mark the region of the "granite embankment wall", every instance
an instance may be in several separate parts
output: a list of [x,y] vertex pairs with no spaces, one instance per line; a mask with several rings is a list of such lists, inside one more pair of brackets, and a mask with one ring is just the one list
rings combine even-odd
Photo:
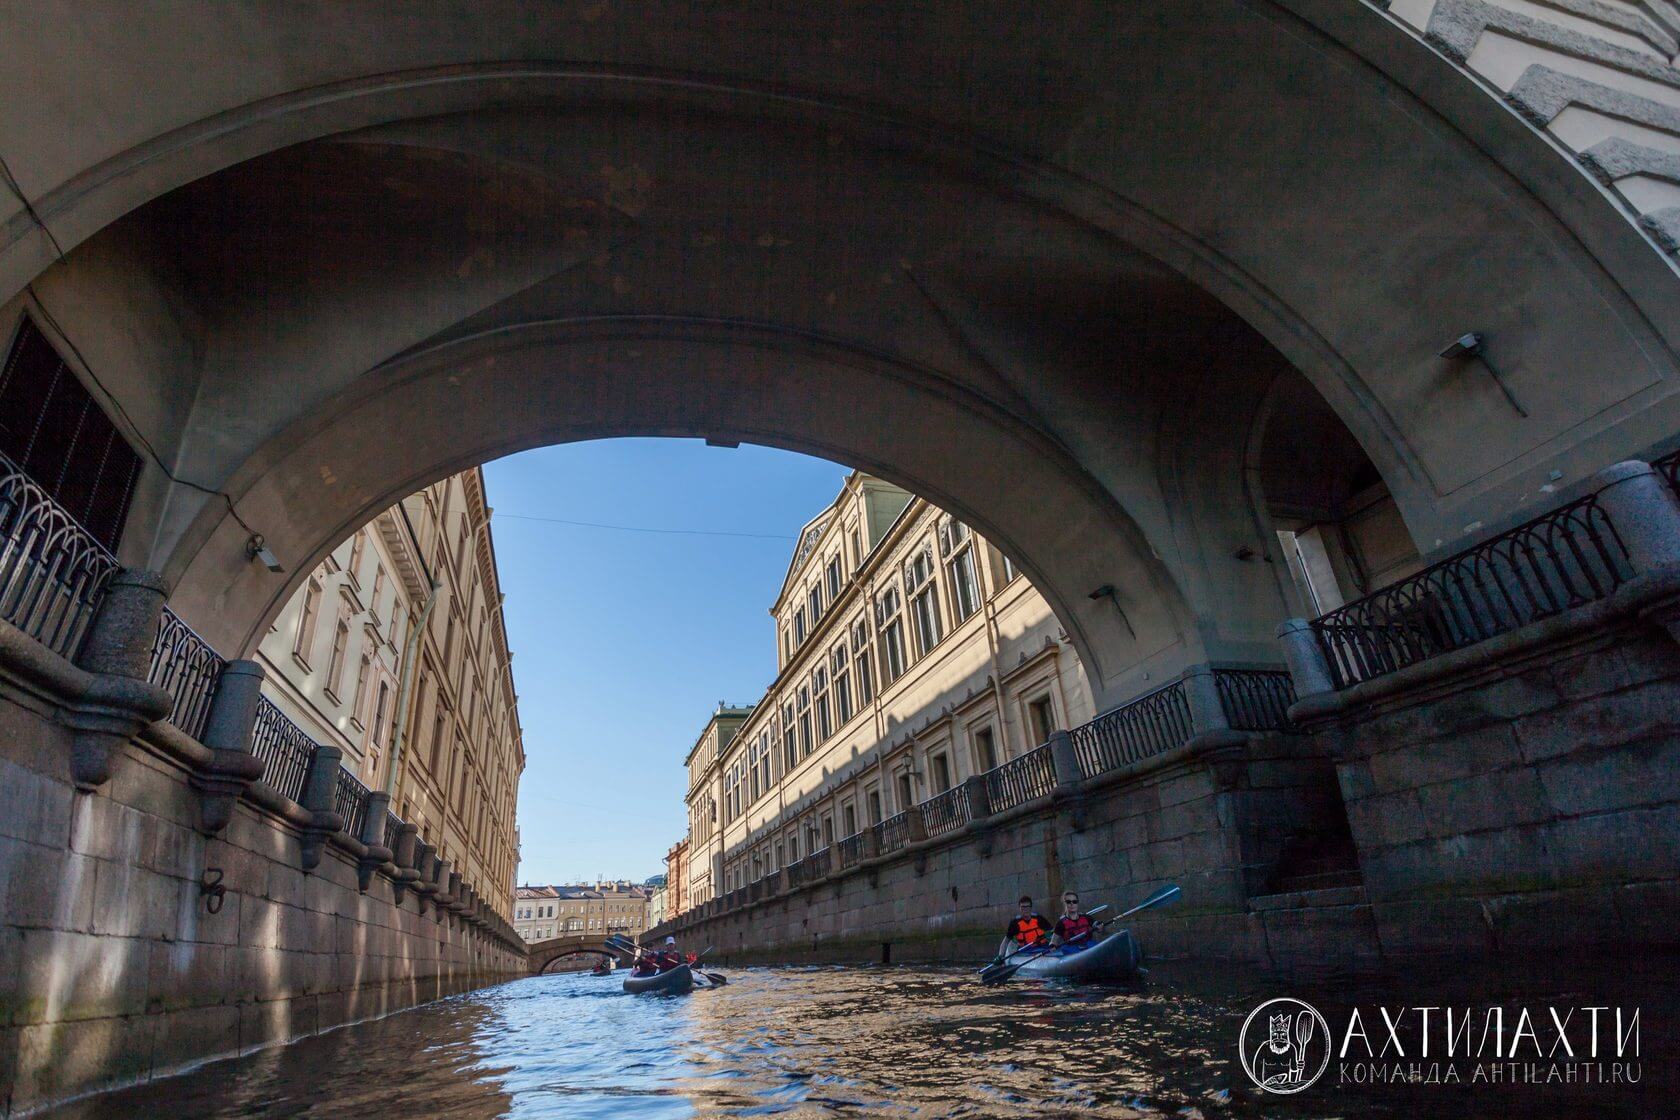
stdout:
[[[524,974],[524,951],[511,929],[433,861],[422,871],[412,835],[397,838],[407,858],[345,834],[339,817],[305,809],[264,785],[246,753],[208,748],[160,718],[171,702],[141,679],[83,669],[0,621],[0,1115],[19,1115],[74,1095],[169,1074],[208,1059],[236,1055]],[[212,740],[253,711],[255,681],[234,661],[223,675],[228,691],[247,690],[246,703],[219,703],[203,736]],[[320,760],[322,780],[336,778],[336,751]]]

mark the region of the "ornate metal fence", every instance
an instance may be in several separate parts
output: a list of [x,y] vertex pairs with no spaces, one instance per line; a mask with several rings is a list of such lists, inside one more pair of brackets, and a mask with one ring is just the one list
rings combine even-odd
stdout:
[[864,849],[864,833],[858,833],[839,840],[835,846],[838,863],[841,868],[853,866],[862,860]]
[[1000,765],[984,773],[991,812],[997,813],[1051,792],[1055,788],[1056,778],[1050,749],[1046,744]]
[[1632,576],[1626,550],[1595,495],[1588,495],[1433,565],[1415,575],[1319,617],[1312,624],[1338,689],[1368,680],[1604,598]]
[[175,700],[169,718],[178,729],[195,738],[202,737],[212,697],[225,661],[169,608],[165,606],[152,650],[148,679],[171,693]]
[[825,847],[810,854],[804,862],[807,866],[807,879],[813,881],[829,874],[831,867],[831,847]]
[[365,823],[369,790],[347,770],[340,767],[336,776],[334,795],[334,810],[344,822],[343,831],[353,838],[360,839]]
[[1296,699],[1290,674],[1284,670],[1217,669],[1214,674],[1223,709],[1233,729],[1247,731],[1279,730],[1288,726],[1287,709]]
[[109,551],[9,460],[0,455],[0,617],[62,656],[73,658],[81,647],[109,578],[118,565]]
[[1182,681],[1175,681],[1100,716],[1070,733],[1083,776],[1088,778],[1180,746],[1191,738],[1194,726]]
[[910,811],[907,810],[888,818],[873,827],[876,832],[879,852],[884,853],[895,851],[905,846],[909,835]]
[[263,780],[277,792],[295,802],[301,801],[304,782],[317,744],[266,697],[259,698],[252,739],[252,753],[264,762]]
[[946,790],[923,802],[919,806],[927,835],[931,837],[962,827],[970,818],[969,805],[965,787],[959,785]]
[[384,845],[388,850],[395,852],[399,830],[404,822],[395,814],[387,811],[384,833]]

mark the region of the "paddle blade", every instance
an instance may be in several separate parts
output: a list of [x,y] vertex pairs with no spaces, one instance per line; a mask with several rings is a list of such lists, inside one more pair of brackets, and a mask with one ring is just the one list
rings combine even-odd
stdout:
[[1141,903],[1124,912],[1120,916],[1125,917],[1175,900],[1181,896],[1182,890],[1178,885],[1174,884],[1162,888]]

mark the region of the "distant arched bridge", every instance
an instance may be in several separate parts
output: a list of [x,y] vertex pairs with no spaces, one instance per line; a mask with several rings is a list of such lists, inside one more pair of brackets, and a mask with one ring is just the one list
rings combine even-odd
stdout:
[[528,947],[528,968],[531,975],[540,975],[548,971],[554,963],[564,957],[587,954],[616,959],[618,955],[606,948],[603,935],[592,933],[575,933],[539,942],[531,943]]

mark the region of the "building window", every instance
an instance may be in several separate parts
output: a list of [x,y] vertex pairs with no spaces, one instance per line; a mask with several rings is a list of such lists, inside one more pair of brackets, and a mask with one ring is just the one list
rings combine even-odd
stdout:
[[795,610],[793,618],[793,629],[795,648],[805,640],[807,633],[807,623],[804,606]]
[[881,640],[880,652],[883,680],[889,684],[903,674],[906,664],[902,611],[902,601],[897,587],[889,587],[878,596],[876,607],[876,621]]
[[349,626],[346,618],[341,616],[335,627],[326,678],[325,689],[330,698],[337,702],[340,695],[349,634]]
[[821,617],[823,612],[823,601],[822,588],[820,584],[811,587],[808,592],[807,605],[811,625],[814,627]]
[[851,718],[853,713],[849,658],[846,643],[843,641],[832,649],[830,657],[830,668],[833,684],[836,719],[839,726],[844,726]]
[[976,771],[983,773],[994,769],[998,764],[994,731],[988,726],[975,730],[972,741]]
[[914,796],[910,774],[907,770],[900,772],[897,776],[897,789],[899,800],[899,807],[900,811],[908,810],[914,803]]
[[359,660],[355,690],[351,707],[351,718],[360,723],[363,719],[365,714],[364,707],[367,697],[367,688],[370,677],[371,661],[370,656],[364,653]]
[[382,566],[376,563],[375,576],[368,603],[368,610],[373,613],[377,626],[379,606],[382,598],[386,576]]
[[851,649],[857,681],[857,701],[860,707],[871,703],[874,698],[874,678],[872,660],[867,653],[868,629],[866,620],[861,619],[852,627],[851,640]]
[[941,554],[946,560],[951,579],[952,606],[958,623],[965,620],[978,610],[980,601],[980,590],[972,535],[965,523],[946,516],[941,523],[939,534]]
[[1037,745],[1047,744],[1051,732],[1054,728],[1054,715],[1051,700],[1048,694],[1027,702],[1029,725],[1033,735],[1033,742]]
[[293,654],[304,667],[308,668],[313,649],[315,628],[317,622],[322,594],[322,587],[318,580],[312,578],[308,581],[299,615],[298,626],[294,639]]
[[911,560],[904,572],[906,591],[911,601],[911,610],[917,641],[917,656],[926,655],[941,639],[940,619],[933,577],[933,564],[930,550],[924,549]]
[[870,788],[867,793],[867,802],[870,825],[880,824],[883,820],[883,808],[879,788]]
[[784,753],[784,773],[790,772],[797,766],[799,759],[797,751],[795,709],[792,701],[784,704],[782,720],[782,730]]
[[364,531],[358,530],[352,537],[349,557],[345,571],[350,582],[353,587],[360,588],[360,568],[363,555],[366,537]]
[[799,753],[801,758],[808,756],[813,748],[809,687],[802,686],[798,691],[798,723]]
[[828,598],[831,603],[839,598],[842,580],[841,558],[837,553],[828,562],[825,575],[825,585]]
[[1002,560],[1003,582],[1006,584],[1014,580],[1019,573],[1019,571],[1013,560],[1008,556],[1000,552],[1001,562]]
[[20,470],[36,482],[96,539],[115,551],[142,466],[140,458],[32,320],[24,316],[0,373],[0,451]]
[[768,730],[760,733],[759,740],[759,768],[761,772],[761,782],[764,790],[768,793],[771,781],[772,736]]
[[951,788],[951,772],[948,755],[943,752],[930,756],[930,767],[933,789],[934,794],[942,793]]
[[855,806],[851,803],[847,803],[842,810],[842,818],[845,835],[849,837],[858,834]]
[[824,742],[832,735],[833,729],[831,714],[829,692],[829,677],[825,667],[819,666],[813,672],[812,682],[815,699],[817,742]]

